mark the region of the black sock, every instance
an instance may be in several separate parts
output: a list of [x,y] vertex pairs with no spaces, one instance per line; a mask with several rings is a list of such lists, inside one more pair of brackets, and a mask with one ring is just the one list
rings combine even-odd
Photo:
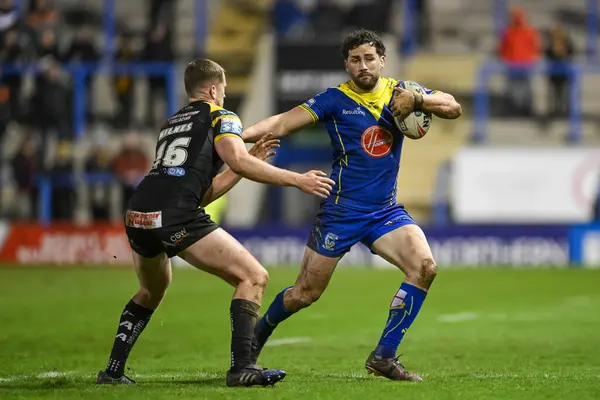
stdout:
[[150,320],[153,310],[141,306],[130,300],[121,316],[120,321],[108,364],[106,369],[106,373],[113,378],[119,378],[124,374],[125,366],[129,354],[137,339]]
[[242,299],[233,299],[231,303],[230,312],[232,332],[231,349],[231,369],[240,369],[246,367],[251,364],[251,349],[254,327],[258,318],[259,305],[250,301]]

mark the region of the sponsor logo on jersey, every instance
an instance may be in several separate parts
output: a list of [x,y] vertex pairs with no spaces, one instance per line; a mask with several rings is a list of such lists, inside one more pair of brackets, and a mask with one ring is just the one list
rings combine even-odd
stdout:
[[220,133],[229,133],[242,134],[243,129],[241,124],[239,120],[236,118],[222,118],[221,121]]
[[159,141],[170,135],[189,131],[192,129],[193,123],[189,123],[181,125],[175,126],[161,130],[159,134],[158,141]]
[[359,107],[356,108],[351,110],[342,110],[342,114],[345,115],[357,115],[366,116],[366,113]]
[[162,227],[162,211],[152,212],[142,212],[127,210],[125,218],[125,225],[128,227],[143,229],[156,229]]
[[[167,122],[171,125],[189,120],[193,116],[199,113],[200,111],[195,110],[197,111],[193,111],[184,113],[177,114],[171,117]],[[184,109],[185,110],[188,108]]]
[[390,153],[393,143],[393,137],[390,132],[379,126],[371,126],[364,131],[361,137],[361,144],[364,151],[370,156],[376,158],[380,158],[385,156]]
[[167,169],[167,174],[171,176],[181,177],[185,175],[186,173],[185,169],[180,167],[171,167]]

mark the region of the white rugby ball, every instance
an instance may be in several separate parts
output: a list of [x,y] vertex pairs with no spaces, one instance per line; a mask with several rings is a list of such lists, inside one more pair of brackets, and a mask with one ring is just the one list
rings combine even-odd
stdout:
[[[411,139],[419,139],[425,136],[431,125],[432,121],[432,117],[431,113],[427,113],[420,111],[414,111],[403,120],[397,117],[394,117],[396,126],[405,136]],[[398,86],[417,94],[426,94],[426,93],[422,86],[415,82],[411,81],[401,81]]]

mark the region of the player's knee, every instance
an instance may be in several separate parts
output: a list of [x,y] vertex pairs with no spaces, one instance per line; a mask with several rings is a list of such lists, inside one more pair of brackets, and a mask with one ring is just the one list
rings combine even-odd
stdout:
[[135,297],[136,302],[144,307],[152,309],[156,309],[158,307],[165,295],[167,287],[161,288],[155,288],[151,289],[143,287],[139,289],[139,290]]
[[266,269],[262,268],[255,278],[255,285],[265,289],[269,281],[269,275]]
[[253,287],[259,289],[264,290],[269,282],[269,275],[265,268],[260,267],[252,271],[252,272],[244,281]]
[[421,261],[420,268],[420,276],[419,278],[423,286],[427,288],[431,285],[437,274],[437,266],[435,262],[432,258],[426,258]]

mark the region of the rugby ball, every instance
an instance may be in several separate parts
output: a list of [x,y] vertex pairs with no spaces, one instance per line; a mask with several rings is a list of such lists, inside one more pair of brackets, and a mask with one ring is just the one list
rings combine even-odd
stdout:
[[[407,137],[411,139],[419,139],[425,136],[431,125],[432,121],[432,117],[431,113],[427,113],[420,111],[414,111],[403,120],[398,117],[394,117],[395,123],[399,130]],[[397,86],[415,93],[422,94],[426,94],[426,93],[423,87],[417,83],[412,81],[401,81]]]

